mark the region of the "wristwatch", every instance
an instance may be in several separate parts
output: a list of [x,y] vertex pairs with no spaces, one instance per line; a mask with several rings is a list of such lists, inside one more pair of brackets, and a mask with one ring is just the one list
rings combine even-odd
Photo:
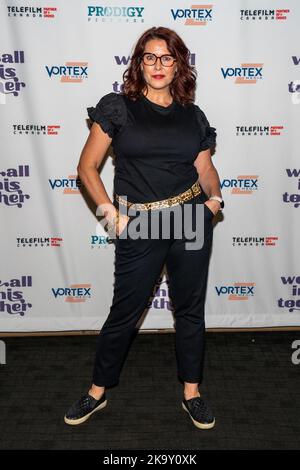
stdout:
[[224,207],[225,206],[224,201],[221,197],[217,196],[212,196],[208,199],[211,200],[215,200],[219,202],[220,202],[220,209],[221,211]]

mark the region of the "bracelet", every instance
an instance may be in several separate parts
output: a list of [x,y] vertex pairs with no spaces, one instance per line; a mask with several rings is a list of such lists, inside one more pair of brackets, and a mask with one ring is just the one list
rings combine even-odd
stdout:
[[108,223],[108,228],[109,230],[113,230],[116,231],[116,228],[119,224],[119,212],[117,208],[116,210],[116,214],[112,219],[112,223],[110,220]]
[[220,204],[220,209],[218,210],[222,210],[224,207],[224,202],[222,198],[218,196],[212,196],[208,199],[211,200],[215,200],[219,202]]

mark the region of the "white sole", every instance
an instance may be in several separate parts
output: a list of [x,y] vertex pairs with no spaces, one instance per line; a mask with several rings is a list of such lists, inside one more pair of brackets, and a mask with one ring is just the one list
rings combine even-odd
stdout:
[[189,411],[184,404],[183,402],[182,405],[182,406],[184,410],[188,413],[191,419],[196,427],[202,429],[209,429],[213,428],[215,424],[215,420],[211,423],[204,424],[197,421],[192,417]]
[[80,424],[84,422],[94,413],[99,410],[103,409],[107,404],[107,400],[106,400],[102,403],[91,412],[83,417],[76,420],[68,419],[65,415],[64,419],[65,423],[71,425],[76,425]]

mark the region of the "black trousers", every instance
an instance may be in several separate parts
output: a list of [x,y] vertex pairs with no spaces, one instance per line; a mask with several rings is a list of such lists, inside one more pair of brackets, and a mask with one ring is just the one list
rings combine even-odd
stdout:
[[[145,310],[153,291],[156,282],[165,264],[169,280],[169,294],[174,311],[175,323],[175,346],[178,376],[184,381],[194,383],[201,383],[203,379],[203,373],[205,342],[205,313],[204,309],[208,270],[213,234],[213,212],[203,203],[207,198],[203,192],[189,201],[185,201],[181,206],[190,205],[193,229],[199,232],[203,229],[204,237],[202,247],[198,249],[187,250],[185,243],[190,240],[184,234],[179,238],[175,238],[175,222],[171,223],[170,239],[163,238],[160,233],[159,238],[120,239],[124,231],[115,241],[115,280],[113,298],[109,314],[98,336],[96,354],[93,375],[93,383],[98,386],[111,386],[119,383],[120,374],[134,334],[136,325]],[[196,215],[196,206],[201,204],[204,216],[197,220]],[[128,230],[136,216],[132,216],[127,225]],[[182,210],[182,227],[187,217]],[[151,228],[151,223],[149,219],[149,235]]]

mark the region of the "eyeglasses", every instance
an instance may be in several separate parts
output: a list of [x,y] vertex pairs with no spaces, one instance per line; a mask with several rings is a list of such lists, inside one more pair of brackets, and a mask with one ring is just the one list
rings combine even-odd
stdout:
[[167,67],[171,67],[174,63],[176,60],[173,56],[165,54],[161,56],[157,56],[153,53],[144,53],[141,57],[144,64],[147,65],[151,66],[155,64],[156,64],[157,59],[159,58],[162,65],[163,66]]

